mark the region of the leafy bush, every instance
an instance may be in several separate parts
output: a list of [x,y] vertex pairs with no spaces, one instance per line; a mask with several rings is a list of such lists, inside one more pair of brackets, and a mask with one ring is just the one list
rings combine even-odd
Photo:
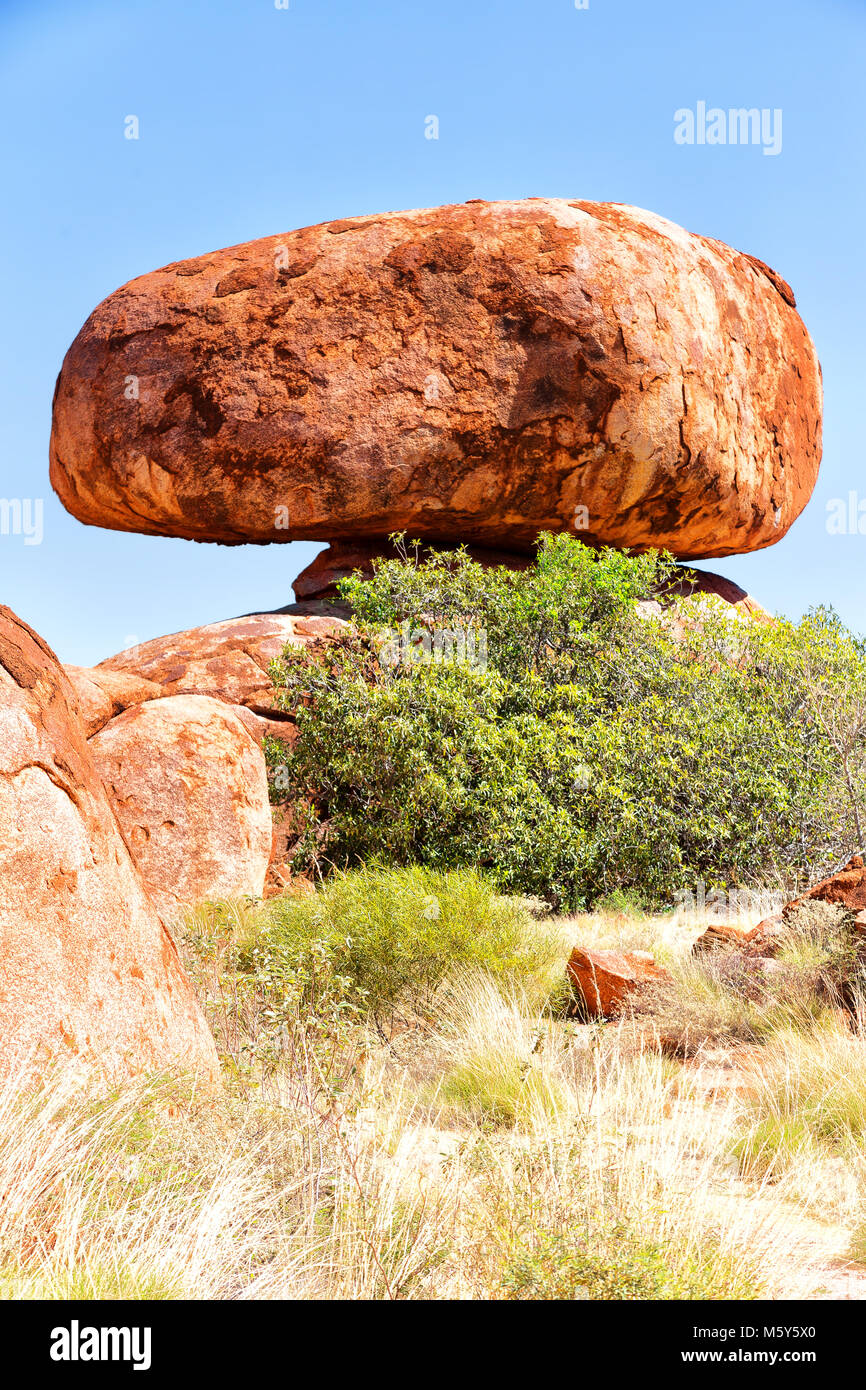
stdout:
[[302,1034],[304,1046],[317,1043],[334,1062],[325,1069],[336,1078],[352,1026],[370,1012],[381,1022],[399,1007],[423,1014],[431,1012],[435,995],[447,975],[464,970],[479,970],[505,981],[517,980],[542,1002],[563,971],[563,951],[555,932],[533,919],[523,903],[500,896],[476,870],[441,872],[417,867],[389,871],[373,866],[330,876],[310,897],[280,897],[240,914],[233,904],[209,904],[186,921],[186,935],[195,975],[222,1050],[240,1072],[246,1065],[280,1063]]
[[[316,656],[290,649],[271,667],[279,705],[297,713],[298,741],[289,755],[276,743],[268,749],[277,798],[293,804],[298,824],[297,863],[323,866],[370,860],[445,869],[477,864],[510,893],[530,893],[577,910],[615,892],[653,904],[668,904],[680,888],[757,882],[770,871],[807,877],[859,844],[866,717],[859,722],[866,676],[863,650],[832,614],[817,612],[799,624],[739,623],[698,598],[672,599],[673,567],[669,557],[591,550],[565,535],[540,540],[537,564],[524,572],[483,568],[463,554],[410,551],[380,564],[373,579],[342,581],[357,623],[343,638],[324,644]],[[647,603],[661,593],[669,607]]]

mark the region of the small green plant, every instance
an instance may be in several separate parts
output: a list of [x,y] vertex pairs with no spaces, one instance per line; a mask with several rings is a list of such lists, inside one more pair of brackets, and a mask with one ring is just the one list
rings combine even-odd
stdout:
[[699,1254],[692,1254],[678,1264],[672,1260],[670,1249],[644,1234],[639,1225],[620,1218],[607,1226],[557,1233],[539,1232],[507,1261],[502,1274],[503,1298],[511,1300],[542,1300],[641,1301],[738,1299],[753,1300],[763,1297],[764,1289],[759,1277],[744,1260],[721,1256],[710,1241]]
[[474,1050],[445,1075],[438,1094],[441,1101],[461,1117],[497,1127],[531,1126],[534,1119],[542,1114],[554,1117],[565,1110],[567,1101],[562,1089],[540,1070],[533,1068],[531,1058],[524,1060],[514,1055],[505,1055],[496,1047]]
[[242,1084],[252,1084],[280,1069],[292,1075],[300,1058],[310,1065],[302,1065],[303,1080],[325,1099],[341,1090],[356,1069],[357,1049],[355,1027],[364,1014],[364,995],[341,969],[339,949],[326,940],[310,934],[300,938],[282,938],[267,905],[242,905],[225,902],[204,904],[182,923],[188,967],[212,1028],[221,1060],[229,1075]]
[[631,919],[640,919],[648,915],[647,907],[641,895],[635,891],[626,891],[622,889],[614,889],[613,891],[601,897],[595,901],[592,908],[593,912],[605,915],[625,917]]

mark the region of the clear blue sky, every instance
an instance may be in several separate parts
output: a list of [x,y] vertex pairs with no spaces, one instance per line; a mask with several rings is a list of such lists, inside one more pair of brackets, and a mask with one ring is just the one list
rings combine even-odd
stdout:
[[[770,608],[796,617],[815,603],[831,603],[858,632],[866,629],[866,536],[827,534],[826,501],[865,487],[862,413],[866,382],[864,99],[866,16],[865,0],[728,0],[591,0],[586,11],[564,0],[295,0],[283,11],[269,0],[0,1],[0,118],[4,329],[0,365],[0,497],[45,498],[45,540],[37,547],[0,535],[0,596],[68,660],[88,665],[139,639],[292,601],[291,580],[321,547],[305,544],[231,549],[85,528],[63,511],[47,484],[51,396],[63,354],[92,308],[121,283],[168,262],[329,218],[483,198],[543,195],[634,203],[760,257],[790,281],[823,363],[825,383],[825,459],[814,500],[785,540],[771,550],[710,565],[747,587]],[[784,146],[776,158],[753,146],[679,146],[673,140],[674,112],[704,100],[709,106],[782,108]],[[140,119],[140,140],[124,139],[124,117]],[[424,139],[425,117],[439,116],[439,141]]]

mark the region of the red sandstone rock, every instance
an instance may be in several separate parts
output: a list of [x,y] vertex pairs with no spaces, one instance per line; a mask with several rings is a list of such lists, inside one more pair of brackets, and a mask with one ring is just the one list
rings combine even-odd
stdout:
[[540,530],[571,531],[588,541],[642,549],[666,547],[683,558],[720,556],[769,546],[784,535],[813,492],[821,451],[821,381],[815,351],[785,282],[758,260],[634,207],[560,199],[531,199],[515,202],[483,202],[349,219],[280,234],[165,267],[124,285],[94,311],[67,354],[56,390],[51,448],[51,481],[68,510],[88,524],[226,543],[379,538],[397,529],[430,541],[456,541],[529,552]]
[[68,665],[64,668],[76,694],[78,711],[88,738],[125,709],[147,700],[160,697],[163,693],[161,686],[129,673]]
[[692,949],[694,953],[727,948],[741,948],[751,944],[762,934],[758,927],[750,927],[737,923],[711,923],[696,941]]
[[89,740],[95,761],[110,794],[124,838],[153,899],[167,919],[175,919],[184,907],[209,899],[262,894],[272,845],[272,826],[265,766],[257,741],[228,705],[205,696],[180,695],[136,705],[115,718]]
[[170,937],[160,921],[126,849],[75,709],[75,694],[61,666],[47,645],[7,608],[0,608],[0,1036],[0,1071],[9,1072],[23,1053],[40,1067],[52,1059],[96,1066],[112,1077],[177,1065],[211,1079],[219,1074],[214,1044]]
[[652,954],[641,951],[585,950],[575,947],[568,963],[568,974],[591,1016],[612,1016],[622,1011],[630,997],[645,984],[667,980],[670,976],[663,968],[656,966]]
[[293,716],[279,719],[265,717],[242,705],[230,705],[231,709],[253,736],[260,747],[264,745],[264,738],[269,737],[291,746],[295,743],[298,735]]
[[804,894],[788,903],[779,914],[760,923],[755,931],[758,936],[765,934],[769,929],[784,926],[795,908],[811,900],[841,905],[857,916],[866,910],[866,868],[862,856],[855,856],[836,874],[820,882]]
[[722,946],[740,947],[750,954],[760,954],[766,951],[772,952],[775,940],[787,925],[796,908],[809,901],[820,901],[844,906],[853,916],[852,926],[856,932],[866,932],[866,868],[862,856],[855,856],[836,874],[820,882],[804,894],[792,900],[782,910],[751,928],[730,925],[709,927],[695,944],[693,951],[701,951]]
[[312,616],[302,617],[278,614],[261,614],[212,624],[148,641],[105,660],[93,672],[118,672],[136,675],[158,686],[160,695],[199,694],[261,710],[268,718],[272,702],[268,664],[281,654],[287,643],[304,646],[345,626],[339,619]]

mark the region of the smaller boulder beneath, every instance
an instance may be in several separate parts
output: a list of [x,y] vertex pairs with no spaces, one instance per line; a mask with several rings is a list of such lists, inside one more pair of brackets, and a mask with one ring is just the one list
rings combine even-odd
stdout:
[[643,951],[585,950],[575,947],[568,963],[568,975],[587,1011],[593,1017],[612,1017],[622,1012],[629,998],[647,984],[661,982],[670,979],[668,972],[656,965],[652,954]]
[[[312,561],[295,579],[292,587],[299,601],[338,596],[338,581],[357,573],[366,581],[374,576],[376,560],[392,560],[399,557],[399,550],[387,540],[383,539],[379,541],[333,542]],[[521,571],[531,568],[535,563],[534,557],[509,551],[470,546],[466,548],[470,558],[486,568],[498,566]],[[432,548],[439,552],[453,547],[437,545]]]
[[113,804],[126,843],[158,908],[167,920],[176,919],[183,908],[207,899],[242,896],[262,897],[272,846],[272,822],[265,765],[257,739],[227,704],[205,696],[183,695],[150,701],[126,710],[91,738],[90,747]]

